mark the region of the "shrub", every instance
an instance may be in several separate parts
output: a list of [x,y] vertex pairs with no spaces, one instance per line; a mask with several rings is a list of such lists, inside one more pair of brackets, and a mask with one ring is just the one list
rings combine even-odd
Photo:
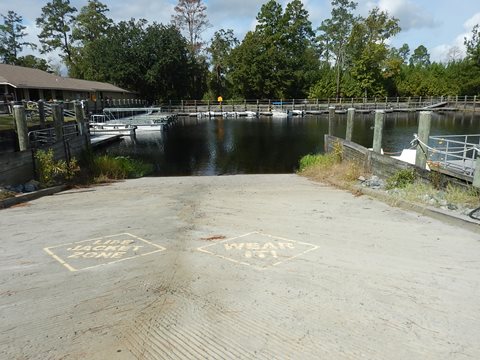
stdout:
[[404,169],[399,171],[392,176],[387,179],[386,186],[387,189],[399,188],[403,188],[407,187],[407,185],[413,184],[416,178],[416,174],[414,169]]
[[70,181],[74,178],[75,174],[80,170],[77,162],[75,158],[72,158],[68,163],[64,160],[55,161],[54,158],[53,148],[48,150],[40,150],[35,153],[35,158],[37,161],[37,168],[39,177],[39,181],[42,187],[46,187]]
[[93,163],[93,174],[97,179],[111,179],[115,180],[117,179],[136,178],[144,176],[152,172],[153,170],[153,165],[149,164],[123,156],[115,157],[104,155],[94,158]]

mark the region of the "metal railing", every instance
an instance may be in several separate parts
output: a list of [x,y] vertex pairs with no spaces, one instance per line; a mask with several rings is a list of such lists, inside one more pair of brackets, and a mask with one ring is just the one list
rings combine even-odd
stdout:
[[480,107],[480,100],[475,96],[420,96],[418,97],[403,97],[339,98],[307,99],[225,99],[221,102],[214,100],[170,100],[156,103],[157,106],[161,106],[164,111],[188,113],[207,111],[256,111],[258,112],[269,111],[273,108],[285,110],[322,111],[328,111],[328,108],[332,106],[338,109],[346,109],[350,107],[366,111],[383,110],[406,111],[425,110],[434,109],[436,105],[440,105],[449,110],[465,110],[478,111]]
[[[57,142],[57,138],[55,128],[48,128],[44,129],[38,130],[28,132],[28,135],[30,146],[34,149],[49,147]],[[63,140],[69,140],[76,137],[80,135],[80,132],[77,124],[70,124],[62,126],[63,136]]]
[[469,176],[474,176],[476,160],[479,155],[480,149],[480,135],[444,135],[440,136],[429,136],[428,158],[431,165],[437,166],[451,171]]

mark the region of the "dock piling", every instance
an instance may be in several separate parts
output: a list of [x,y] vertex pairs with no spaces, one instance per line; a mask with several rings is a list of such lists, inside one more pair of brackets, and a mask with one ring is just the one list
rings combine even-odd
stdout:
[[477,150],[477,156],[475,165],[475,169],[473,181],[472,185],[477,188],[480,188],[480,154]]
[[352,141],[353,130],[354,126],[355,108],[349,108],[347,111],[347,122],[346,135],[345,139],[348,141]]
[[15,121],[19,145],[19,150],[24,151],[29,148],[28,131],[26,114],[24,105],[14,105],[13,110]]
[[62,140],[63,138],[63,131],[64,119],[62,106],[59,104],[52,104],[51,106],[54,125],[56,140],[57,142]]
[[[422,143],[427,144],[429,139],[431,126],[431,119],[432,111],[423,111],[419,113],[418,138]],[[427,153],[428,149],[424,148],[422,144],[417,144],[415,165],[423,169],[427,168],[426,167],[427,159]]]
[[328,118],[328,134],[329,136],[333,136],[334,130],[334,125],[335,111],[335,107],[331,106],[327,109],[329,109]]
[[381,153],[383,132],[385,117],[385,111],[383,110],[376,110],[375,115],[374,137],[373,140],[373,151],[380,154]]
[[40,128],[43,129],[45,128],[45,123],[46,119],[45,112],[45,104],[43,100],[39,100],[38,103],[39,120],[40,124]]
[[76,101],[74,105],[75,117],[78,128],[79,134],[83,136],[86,132],[85,125],[85,120],[84,118],[82,106],[80,102]]

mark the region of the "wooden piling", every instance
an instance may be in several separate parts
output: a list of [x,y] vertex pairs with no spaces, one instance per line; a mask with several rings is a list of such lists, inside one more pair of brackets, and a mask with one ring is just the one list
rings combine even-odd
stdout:
[[57,143],[63,139],[63,132],[64,118],[62,106],[59,104],[52,104],[51,106],[55,132],[56,140]]
[[477,154],[475,169],[473,181],[472,185],[477,188],[480,188],[480,154],[478,151]]
[[75,117],[78,129],[80,135],[84,135],[86,133],[85,122],[83,111],[81,103],[77,101],[74,105]]
[[331,106],[327,109],[329,109],[328,118],[328,134],[329,136],[333,136],[334,130],[335,109],[335,107]]
[[19,146],[19,151],[24,151],[29,148],[28,129],[25,108],[23,105],[13,105],[13,114],[15,119],[15,123],[18,140]]
[[355,108],[349,108],[347,111],[347,122],[346,135],[345,139],[348,141],[352,141],[353,131],[354,126]]
[[380,154],[381,153],[383,132],[385,117],[385,111],[383,110],[376,110],[375,115],[374,135],[373,142],[373,151]]
[[46,125],[45,124],[46,120],[45,111],[45,104],[43,100],[39,100],[38,103],[38,107],[40,127],[42,129],[44,129]]
[[[417,133],[418,138],[422,143],[427,144],[429,139],[431,126],[431,121],[432,111],[420,111],[419,116],[418,135]],[[428,150],[424,145],[418,144],[416,151],[416,156],[415,165],[423,169],[427,168],[426,167]]]

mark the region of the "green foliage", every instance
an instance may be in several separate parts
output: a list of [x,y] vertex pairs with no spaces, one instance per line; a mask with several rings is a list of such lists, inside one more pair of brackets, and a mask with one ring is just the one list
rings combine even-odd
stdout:
[[301,158],[299,164],[299,171],[302,172],[310,168],[315,167],[319,167],[326,168],[332,166],[338,162],[338,158],[332,153],[327,153],[329,154],[307,155]]
[[431,64],[430,60],[430,56],[427,49],[424,45],[419,45],[414,51],[414,52],[410,58],[410,64],[414,66],[421,67],[425,67]]
[[93,164],[93,172],[95,177],[104,179],[104,178],[113,180],[117,179],[136,178],[144,176],[152,172],[154,167],[150,164],[146,164],[140,161],[132,159],[128,157],[114,157],[107,155],[94,157]]
[[473,27],[472,31],[471,38],[465,38],[464,43],[467,49],[467,58],[472,64],[478,68],[480,68],[480,24],[478,24]]
[[386,185],[386,189],[400,188],[404,188],[408,185],[413,184],[416,178],[416,173],[414,169],[404,169],[397,172],[392,176],[387,179]]
[[45,71],[49,71],[50,67],[46,60],[41,58],[36,57],[32,55],[28,55],[24,56],[18,57],[16,61],[15,60],[15,65],[32,68],[39,69]]
[[0,24],[0,59],[7,64],[16,64],[18,59],[18,53],[22,51],[25,46],[29,47],[33,49],[37,47],[32,43],[22,41],[23,38],[29,34],[24,32],[26,26],[22,25],[23,18],[13,11],[8,11],[6,16],[2,14],[3,24]]
[[53,150],[49,149],[48,151],[40,150],[35,153],[35,158],[37,161],[37,168],[40,182],[43,187],[47,187],[71,181],[79,170],[78,164],[75,158],[72,158],[69,163],[64,160],[55,161]]
[[234,93],[246,98],[302,98],[306,96],[310,88],[317,81],[320,64],[315,47],[312,26],[308,18],[309,16],[301,1],[295,0],[287,4],[285,12],[280,4],[273,0],[270,0],[262,6],[257,18],[258,25],[254,31],[248,33],[240,45],[233,50],[231,55],[232,69],[228,76],[234,88]]
[[70,6],[70,0],[53,0],[42,7],[42,13],[40,17],[36,19],[36,24],[42,30],[38,36],[40,42],[42,46],[41,51],[42,54],[48,53],[56,50],[60,50],[62,58],[69,65],[73,64],[73,51],[71,41],[71,27],[74,21],[74,15],[77,10],[75,7]]
[[238,46],[239,42],[234,35],[233,30],[230,29],[226,30],[222,29],[216,32],[215,32],[210,45],[207,50],[209,53],[211,58],[210,63],[212,70],[209,79],[209,87],[210,91],[213,95],[213,97],[221,95],[224,97],[231,97],[230,90],[232,86],[226,76],[226,74],[230,71],[231,59],[231,53],[234,47]]

